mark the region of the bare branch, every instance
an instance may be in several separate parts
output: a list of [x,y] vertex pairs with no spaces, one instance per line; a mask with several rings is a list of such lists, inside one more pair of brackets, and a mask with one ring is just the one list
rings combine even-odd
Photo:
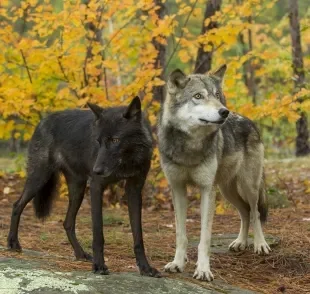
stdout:
[[[66,73],[65,74],[65,70],[61,62],[61,57],[58,56],[57,58],[58,64],[62,73],[64,77],[66,82],[69,83],[70,83],[70,81]],[[69,88],[75,95],[78,99],[81,98],[76,90],[70,87]]]
[[[173,50],[173,51],[170,56],[167,63],[166,64],[164,69],[163,72],[165,72],[170,62],[176,51],[177,51],[184,34],[184,30],[183,29],[180,35],[179,40]],[[182,29],[186,27],[190,17],[193,12],[198,1],[199,0],[196,0],[192,6],[190,11],[186,19],[182,28]]]
[[33,83],[32,80],[32,79],[28,65],[24,54],[21,48],[20,50],[22,57],[25,68],[26,68],[28,77],[31,84]]
[[126,22],[123,26],[119,28],[117,32],[111,37],[105,46],[104,52],[108,47],[109,47],[111,43],[123,29],[127,27],[134,19],[135,18],[130,18],[128,22]]

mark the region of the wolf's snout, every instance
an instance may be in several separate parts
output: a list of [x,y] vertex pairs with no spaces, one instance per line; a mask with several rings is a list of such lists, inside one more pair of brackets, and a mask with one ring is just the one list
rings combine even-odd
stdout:
[[94,167],[93,170],[94,173],[98,175],[100,175],[104,174],[104,170],[100,167]]
[[223,118],[227,118],[229,114],[229,110],[225,108],[221,108],[219,111],[220,116]]

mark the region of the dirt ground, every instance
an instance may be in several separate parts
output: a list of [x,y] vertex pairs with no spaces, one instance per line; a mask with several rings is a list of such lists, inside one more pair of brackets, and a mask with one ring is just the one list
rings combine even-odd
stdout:
[[[233,285],[263,293],[310,293],[310,212],[309,195],[305,190],[304,184],[310,174],[310,166],[301,167],[295,164],[294,168],[290,166],[291,174],[280,180],[288,190],[287,194],[290,204],[288,208],[271,209],[264,231],[280,239],[280,244],[275,247],[269,256],[258,256],[253,253],[253,247],[241,253],[230,252],[211,254],[211,267],[216,279],[222,280]],[[47,252],[58,257],[52,259],[60,270],[91,270],[91,263],[76,261],[62,225],[67,207],[67,199],[58,199],[55,203],[51,216],[43,223],[36,219],[33,212],[32,205],[27,206],[22,216],[20,228],[20,241],[23,248]],[[126,207],[115,209],[104,209],[104,230],[106,243],[105,250],[106,262],[111,272],[136,271],[134,256],[132,248],[132,239]],[[143,224],[145,245],[150,263],[161,270],[167,262],[173,259],[175,247],[175,236],[174,215],[171,210],[152,211],[144,208],[143,215]],[[12,204],[19,196],[22,190],[24,180],[11,175],[1,175],[0,180],[0,245],[5,246],[9,226]],[[77,235],[86,251],[91,252],[91,228],[89,196],[87,194],[78,215],[77,228]],[[215,216],[213,228],[213,233],[238,233],[240,222],[239,217],[234,209],[226,207],[225,212]],[[190,243],[194,240],[198,240],[200,232],[200,219],[199,206],[194,203],[189,209],[187,226]],[[186,275],[174,274],[168,274],[176,278],[186,279],[206,287],[206,283],[196,281],[190,277],[193,274],[197,257],[197,248],[190,246],[188,254],[189,262],[186,267]],[[267,175],[272,179],[272,175],[278,175],[274,178],[279,178],[278,168],[275,163],[268,167]],[[0,255],[15,256],[22,258],[30,258],[8,251],[0,251]]]

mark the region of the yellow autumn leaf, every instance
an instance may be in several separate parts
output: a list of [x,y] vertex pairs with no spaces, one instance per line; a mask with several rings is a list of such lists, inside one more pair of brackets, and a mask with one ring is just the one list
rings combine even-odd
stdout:
[[184,63],[188,62],[191,58],[190,57],[187,51],[188,50],[183,49],[179,51],[178,55],[181,61]]
[[224,203],[225,202],[221,201],[217,204],[216,209],[216,214],[219,215],[223,215],[225,212]]

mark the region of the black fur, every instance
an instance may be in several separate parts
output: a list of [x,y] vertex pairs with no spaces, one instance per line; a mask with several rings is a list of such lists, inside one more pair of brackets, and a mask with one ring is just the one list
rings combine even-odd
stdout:
[[152,138],[150,126],[141,111],[140,99],[136,96],[128,107],[117,107],[104,109],[94,104],[88,104],[92,111],[86,110],[68,110],[54,113],[43,119],[37,127],[29,145],[28,156],[28,173],[24,190],[20,198],[13,206],[10,231],[8,237],[8,245],[10,249],[21,250],[18,238],[18,229],[20,216],[25,206],[32,198],[37,217],[43,219],[49,215],[56,190],[59,173],[64,173],[68,185],[69,193],[69,205],[64,225],[69,240],[78,259],[92,259],[90,255],[84,252],[75,235],[75,226],[76,216],[82,202],[87,181],[90,177],[91,204],[93,229],[93,269],[95,273],[108,274],[108,270],[104,260],[104,240],[102,226],[102,196],[106,185],[126,179],[126,192],[128,200],[128,206],[134,241],[134,250],[141,275],[160,277],[160,273],[150,266],[145,255],[142,234],[141,220],[142,198],[141,192],[149,169],[152,153]]
[[54,173],[53,173],[45,184],[37,193],[33,199],[33,203],[36,215],[39,219],[44,219],[50,215],[51,210],[53,201],[57,191],[58,181],[58,174]]

